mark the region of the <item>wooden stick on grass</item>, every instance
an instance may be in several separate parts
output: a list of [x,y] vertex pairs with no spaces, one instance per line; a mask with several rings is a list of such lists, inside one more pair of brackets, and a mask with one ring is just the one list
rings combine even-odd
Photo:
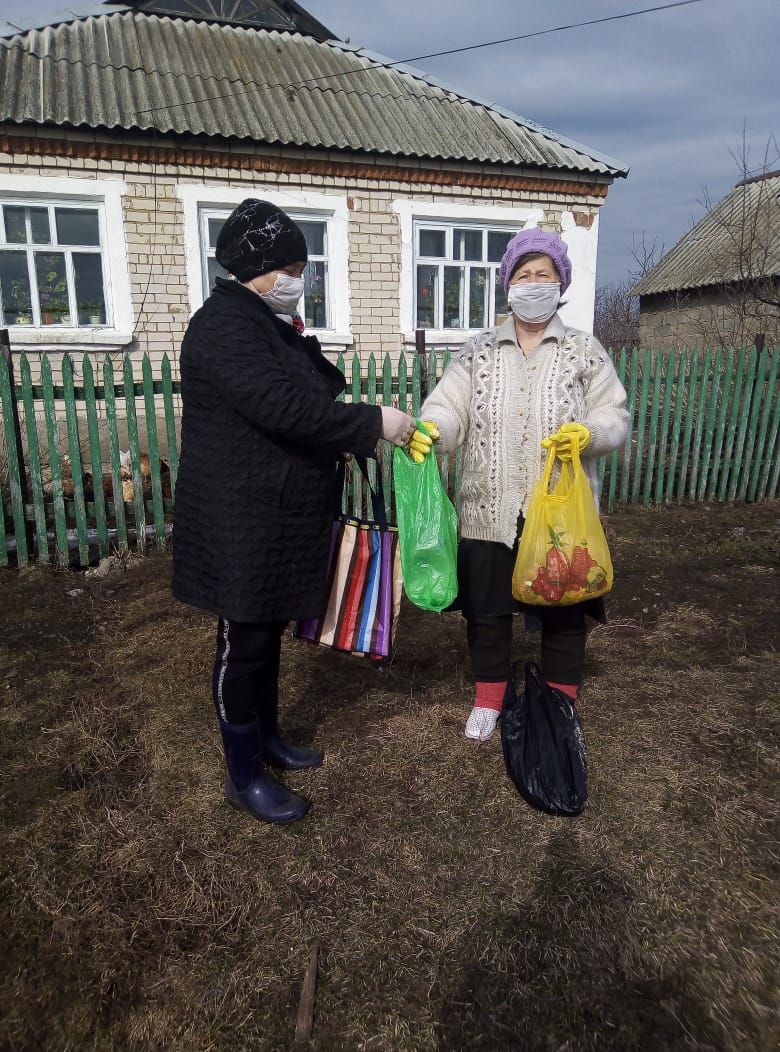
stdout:
[[319,946],[315,944],[312,948],[308,966],[304,978],[299,1003],[296,1022],[295,1041],[301,1043],[309,1040],[312,1032],[315,995],[317,979]]

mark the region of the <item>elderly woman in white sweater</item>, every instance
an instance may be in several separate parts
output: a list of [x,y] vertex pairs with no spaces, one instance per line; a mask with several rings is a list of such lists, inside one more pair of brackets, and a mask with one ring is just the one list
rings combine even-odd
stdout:
[[[625,444],[629,430],[626,393],[605,350],[591,334],[565,326],[556,310],[571,281],[571,266],[565,243],[553,233],[537,229],[522,230],[508,244],[499,272],[512,313],[503,324],[483,331],[468,340],[422,408],[422,419],[435,425],[433,434],[447,453],[464,446],[458,562],[459,604],[467,623],[467,633],[476,693],[465,736],[483,741],[494,733],[511,668],[512,616],[524,607],[512,598],[511,581],[517,544],[535,483],[540,478],[547,449],[553,444],[563,460],[576,442],[598,503],[597,459]],[[542,623],[542,671],[547,682],[576,700],[585,658],[586,616],[604,621],[603,601],[598,599],[572,605],[524,608]],[[419,460],[431,450],[430,441],[417,431],[411,447]]]

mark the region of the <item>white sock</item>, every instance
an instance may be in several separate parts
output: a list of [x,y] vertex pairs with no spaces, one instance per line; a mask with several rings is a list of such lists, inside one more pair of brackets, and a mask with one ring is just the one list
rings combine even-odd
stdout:
[[465,729],[465,736],[471,740],[487,741],[495,731],[500,712],[492,708],[476,706],[472,709],[467,721]]

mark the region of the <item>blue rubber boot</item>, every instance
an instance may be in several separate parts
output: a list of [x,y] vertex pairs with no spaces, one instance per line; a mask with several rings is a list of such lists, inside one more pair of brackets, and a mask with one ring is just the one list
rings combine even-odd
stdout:
[[258,721],[262,743],[262,754],[264,762],[276,768],[287,771],[301,771],[320,767],[324,760],[324,754],[319,750],[303,747],[292,746],[283,741],[280,735],[278,724],[278,689],[275,685],[264,690],[258,704]]
[[220,719],[220,724],[228,773],[225,782],[225,798],[233,807],[247,812],[259,820],[281,825],[291,823],[303,817],[311,807],[309,800],[292,792],[273,778],[265,769],[261,757],[261,746],[257,723],[229,724]]

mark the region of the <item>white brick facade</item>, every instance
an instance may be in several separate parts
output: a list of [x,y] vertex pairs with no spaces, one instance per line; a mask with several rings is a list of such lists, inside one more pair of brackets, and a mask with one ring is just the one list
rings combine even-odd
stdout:
[[[182,187],[195,196],[200,185],[213,197],[215,188],[223,188],[227,197],[287,193],[330,195],[347,206],[347,274],[332,274],[333,282],[349,282],[349,327],[341,348],[364,355],[397,351],[412,338],[409,310],[402,318],[402,286],[412,279],[402,268],[402,233],[398,202],[435,206],[443,216],[451,205],[453,219],[505,210],[507,217],[533,211],[538,225],[561,232],[562,225],[581,239],[584,297],[577,305],[577,323],[592,313],[592,291],[586,271],[595,269],[598,212],[607,188],[582,181],[582,191],[576,191],[577,176],[553,172],[555,178],[571,180],[572,192],[560,192],[561,184],[534,176],[535,189],[513,189],[417,182],[423,168],[445,170],[445,165],[397,163],[382,157],[368,160],[381,163],[383,178],[366,178],[303,172],[255,171],[245,166],[231,168],[193,163],[203,158],[180,151],[177,164],[122,160],[101,160],[85,156],[61,156],[65,144],[97,143],[97,138],[76,133],[24,132],[38,143],[36,150],[23,153],[12,143],[21,130],[5,126],[0,131],[14,152],[0,152],[0,195],[3,176],[23,177],[30,194],[38,194],[48,178],[68,178],[80,193],[89,181],[121,180],[123,231],[109,230],[109,238],[124,238],[132,308],[126,339],[84,341],[73,331],[64,343],[47,333],[11,329],[12,344],[35,359],[37,351],[69,351],[79,358],[82,351],[130,352],[135,360],[148,351],[157,375],[163,354],[167,353],[175,369],[181,340],[192,309],[192,274],[188,274],[188,251],[193,256],[193,244],[188,245]],[[299,168],[305,155],[313,168],[365,165],[367,175],[377,170],[365,158],[314,151],[271,151],[259,149],[252,156],[295,159],[290,169]],[[508,179],[529,173],[474,168],[475,184],[494,174]],[[101,136],[100,145],[108,152],[123,141]],[[462,182],[465,169],[452,166],[449,171]],[[398,171],[398,179],[385,177],[394,166]],[[453,332],[450,343],[457,343],[460,334]]]

